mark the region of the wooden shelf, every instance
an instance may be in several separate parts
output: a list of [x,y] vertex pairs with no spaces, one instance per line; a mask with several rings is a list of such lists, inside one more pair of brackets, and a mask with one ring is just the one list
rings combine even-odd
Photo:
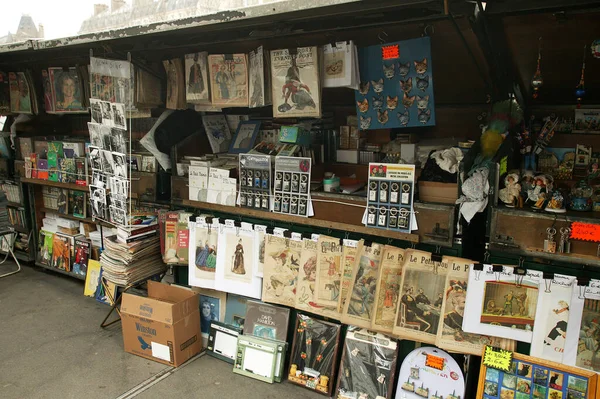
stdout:
[[40,208],[39,210],[40,212],[49,213],[54,213],[59,215],[59,217],[82,222],[87,223],[96,224],[100,224],[107,227],[114,227],[114,226],[108,223],[97,220],[95,222],[91,217],[83,218],[82,218],[67,214],[59,214],[57,210],[55,210],[47,208]]
[[360,225],[336,222],[314,218],[307,218],[245,208],[228,206],[197,201],[183,200],[183,205],[200,209],[216,211],[236,215],[296,224],[330,229],[335,230],[351,232],[400,240],[417,243],[419,242],[419,235],[406,233],[367,227]]
[[71,272],[68,272],[64,270],[48,266],[37,261],[36,260],[35,265],[48,270],[62,274],[81,280],[85,280],[86,276],[79,275]]
[[26,178],[21,178],[21,182],[30,184],[55,187],[71,190],[89,192],[89,186],[83,186],[72,183],[52,182],[54,181],[36,179]]
[[8,201],[7,204],[7,206],[22,208],[24,208],[24,205],[19,203],[16,203]]

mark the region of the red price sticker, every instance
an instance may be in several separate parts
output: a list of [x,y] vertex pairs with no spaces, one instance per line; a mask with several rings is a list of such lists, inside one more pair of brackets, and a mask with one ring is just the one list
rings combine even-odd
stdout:
[[382,51],[382,59],[384,60],[397,59],[400,57],[399,45],[389,45],[387,46],[383,46],[381,47]]
[[571,239],[594,242],[600,242],[600,225],[588,223],[578,222],[573,222],[571,226]]

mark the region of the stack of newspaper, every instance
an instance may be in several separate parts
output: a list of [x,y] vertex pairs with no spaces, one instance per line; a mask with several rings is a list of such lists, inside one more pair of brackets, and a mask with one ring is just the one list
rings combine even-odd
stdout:
[[118,241],[115,236],[104,239],[105,249],[101,254],[100,261],[103,271],[103,275],[107,280],[119,285],[126,285],[138,282],[149,278],[163,271],[168,267],[164,264],[160,251],[160,239],[156,234],[145,239],[129,243],[123,243]]

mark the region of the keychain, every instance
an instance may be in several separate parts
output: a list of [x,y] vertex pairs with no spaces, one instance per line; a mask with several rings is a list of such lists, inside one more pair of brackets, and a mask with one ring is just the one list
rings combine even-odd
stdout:
[[261,186],[261,172],[257,170],[255,173],[254,178],[254,187],[256,188],[260,188]]
[[388,202],[388,183],[386,182],[381,182],[380,184],[379,199],[380,197],[379,202]]
[[374,206],[370,206],[368,210],[367,223],[369,225],[375,225],[376,223],[376,209]]
[[291,173],[285,173],[284,176],[283,187],[283,191],[285,192],[289,192],[290,190]]
[[559,247],[559,253],[570,253],[570,243],[569,239],[570,233],[571,232],[570,228],[562,228],[560,229],[561,237]]
[[267,194],[263,194],[262,199],[262,208],[265,210],[269,210],[269,195]]
[[296,192],[300,191],[299,190],[299,174],[294,173],[292,176],[291,189],[291,191]]
[[304,174],[303,173],[300,177],[300,192],[305,194],[308,193],[308,175]]
[[386,208],[383,206],[382,205],[379,209],[378,226],[382,227],[386,227],[387,225],[387,208]]
[[556,234],[556,229],[554,228],[549,228],[546,230],[547,234],[547,238],[544,242],[544,252],[553,253],[557,252],[556,251],[556,242],[554,241],[554,237]]
[[280,195],[276,195],[274,201],[274,211],[276,212],[280,212],[281,208],[281,197]]
[[299,210],[299,214],[301,215],[305,215],[307,214],[306,209],[306,199],[300,199]]
[[240,205],[242,206],[246,206],[246,194],[245,192],[241,192],[240,197]]
[[246,186],[246,170],[244,169],[241,170],[241,175],[240,182],[241,186]]
[[247,181],[246,185],[250,187],[251,189],[253,186],[253,172],[252,170],[248,170],[247,173]]
[[264,171],[263,173],[262,186],[263,189],[268,189],[269,187],[269,173],[268,171]]
[[407,209],[403,208],[401,208],[399,212],[398,224],[398,228],[400,228],[405,229],[409,227],[409,217],[410,213]]
[[281,172],[277,172],[275,180],[275,185],[274,189],[278,191],[281,191],[282,187],[282,180],[283,176]]
[[298,206],[297,203],[298,199],[297,197],[293,197],[291,198],[290,213],[293,214],[297,214],[297,210]]
[[397,228],[398,210],[397,208],[390,208],[389,213],[389,222],[388,226],[391,228]]
[[378,201],[377,200],[377,190],[378,186],[377,182],[371,182],[369,185],[369,201],[374,202]]
[[284,213],[289,213],[289,203],[290,199],[289,196],[284,196],[282,200],[281,212]]
[[395,182],[391,184],[390,202],[393,203],[397,204],[399,200],[399,192],[400,188],[398,183]]
[[410,185],[406,183],[403,183],[402,186],[402,198],[401,203],[404,204],[409,204],[410,202]]

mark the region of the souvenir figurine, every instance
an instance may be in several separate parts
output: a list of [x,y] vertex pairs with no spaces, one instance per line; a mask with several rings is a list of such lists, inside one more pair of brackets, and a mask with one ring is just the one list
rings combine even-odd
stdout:
[[509,207],[522,207],[521,186],[518,182],[519,181],[519,177],[517,173],[509,173],[505,178],[505,188],[499,190],[499,199]]
[[521,178],[521,196],[524,198],[528,198],[528,191],[534,188],[534,175],[532,171],[528,170],[525,170]]
[[563,194],[559,190],[555,190],[552,194],[552,196],[545,209],[547,212],[558,213],[566,213],[565,204],[565,200]]
[[532,206],[533,209],[541,209],[546,199],[547,189],[547,178],[543,175],[539,175],[534,178],[534,185],[532,189],[528,190],[527,204]]

